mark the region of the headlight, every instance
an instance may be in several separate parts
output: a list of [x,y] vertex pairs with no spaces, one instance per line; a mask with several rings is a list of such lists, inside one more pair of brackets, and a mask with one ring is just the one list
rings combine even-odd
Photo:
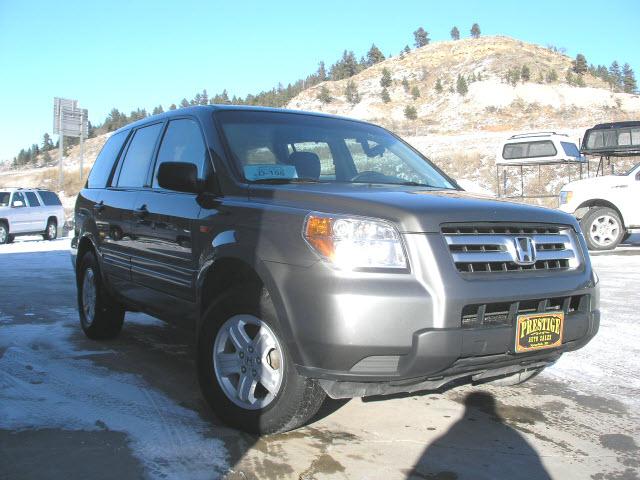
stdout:
[[566,204],[570,202],[571,202],[573,196],[573,192],[571,191],[561,191],[560,194],[560,204]]
[[401,238],[396,228],[386,221],[374,219],[323,214],[314,212],[306,216],[303,232],[303,236],[311,248],[321,256],[338,268],[346,270],[364,268],[407,269],[407,262]]

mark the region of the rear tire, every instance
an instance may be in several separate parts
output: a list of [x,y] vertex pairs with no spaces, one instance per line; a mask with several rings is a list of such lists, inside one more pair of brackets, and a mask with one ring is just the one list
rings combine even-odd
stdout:
[[618,213],[613,209],[606,207],[592,207],[580,221],[581,226],[589,249],[599,251],[615,249],[625,236],[626,233],[621,219]]
[[96,340],[113,338],[117,336],[122,328],[125,312],[124,308],[112,299],[104,287],[95,255],[91,252],[87,252],[81,259],[77,275],[78,289],[78,305],[81,327],[87,337]]
[[202,328],[199,336],[197,357],[199,381],[204,398],[222,421],[233,427],[252,433],[267,434],[288,431],[302,426],[316,414],[327,395],[315,380],[304,377],[298,374],[282,336],[274,306],[266,289],[249,285],[235,289],[212,303],[205,313]]
[[44,235],[43,233],[43,237],[46,241],[47,240],[51,241],[56,239],[58,235],[58,231],[57,222],[53,219],[49,219],[47,223],[47,225]]

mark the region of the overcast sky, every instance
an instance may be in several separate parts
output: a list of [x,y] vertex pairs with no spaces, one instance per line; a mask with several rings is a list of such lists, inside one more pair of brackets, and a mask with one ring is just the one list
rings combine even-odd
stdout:
[[305,2],[299,1],[205,1],[182,0],[163,7],[160,1],[60,1],[0,0],[0,160],[14,157],[20,149],[41,141],[43,132],[52,132],[52,105],[54,96],[78,99],[81,106],[88,109],[91,122],[100,124],[113,106],[127,113],[139,106],[150,111],[159,103],[165,107],[206,88],[210,96],[226,88],[230,95],[244,95],[291,82],[316,70],[319,60],[331,65],[345,49],[353,49],[359,58],[375,42],[385,54],[396,54],[407,44],[412,46],[412,32],[422,25],[434,41],[449,39],[449,31],[455,24],[466,37],[473,22],[478,22],[484,35],[502,34],[534,43],[564,47],[570,56],[583,52],[590,63],[609,65],[613,59],[630,63],[638,78],[640,71],[640,0],[578,1],[402,1],[386,2],[367,0]]

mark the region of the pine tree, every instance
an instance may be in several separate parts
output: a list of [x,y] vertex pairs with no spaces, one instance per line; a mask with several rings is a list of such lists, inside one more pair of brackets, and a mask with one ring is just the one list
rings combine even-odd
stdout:
[[531,73],[529,68],[527,65],[523,65],[520,73],[520,77],[523,83],[529,81],[531,77]]
[[637,89],[637,84],[635,76],[633,71],[629,64],[625,63],[622,70],[622,77],[623,91],[626,93],[636,93]]
[[429,37],[429,33],[426,31],[421,27],[420,27],[415,31],[413,32],[414,38],[414,43],[417,48],[419,48],[428,45],[430,41]]
[[318,79],[321,81],[325,81],[327,77],[327,75],[324,61],[320,61],[322,62],[319,62],[319,65],[317,73]]
[[384,103],[388,103],[391,101],[389,93],[386,87],[384,88],[383,88],[380,94],[380,96],[382,100]]
[[160,114],[164,112],[162,105],[159,105],[153,109],[152,114],[153,115],[155,115]]
[[411,94],[414,100],[420,97],[420,91],[418,87],[416,86],[414,86],[411,90]]
[[450,34],[452,40],[459,40],[460,38],[460,33],[456,25],[451,29]]
[[405,93],[409,93],[410,89],[410,85],[406,76],[404,76],[401,83],[405,92]]
[[353,51],[344,50],[342,58],[333,65],[331,66],[330,73],[330,80],[339,80],[349,78],[357,73],[361,70],[361,66],[358,62]]
[[186,98],[183,98],[180,103],[180,106],[181,108],[185,108],[189,106],[189,103]]
[[465,96],[468,92],[468,87],[467,83],[465,79],[462,75],[458,75],[457,81],[456,84],[456,89],[459,94],[463,96]]
[[371,66],[375,64],[385,60],[385,56],[375,44],[373,44],[367,54],[367,60],[366,62],[367,66]]
[[202,93],[201,94],[200,105],[208,105],[209,103],[209,99],[208,94],[206,89],[203,89]]
[[410,53],[411,50],[409,46],[407,44],[404,48],[404,52],[406,53]]
[[316,98],[322,102],[324,104],[328,104],[332,102],[333,100],[332,96],[331,96],[329,91],[326,86],[327,85],[322,85],[318,94]]
[[392,84],[392,79],[390,71],[385,67],[382,71],[382,76],[380,81],[380,85],[385,88],[391,86]]
[[573,71],[577,74],[582,75],[588,71],[588,64],[586,59],[584,55],[582,54],[577,54],[576,58],[573,62]]
[[479,25],[476,23],[474,23],[470,31],[472,38],[476,39],[480,37],[481,33]]
[[437,93],[442,93],[443,90],[443,86],[441,81],[440,78],[438,78],[435,84],[435,89]]
[[415,107],[410,105],[407,105],[404,110],[404,114],[407,119],[410,120],[416,120],[417,118],[417,111]]
[[348,102],[353,106],[360,102],[361,99],[359,93],[355,84],[353,80],[349,80],[346,86],[345,91],[345,96]]
[[609,72],[612,85],[616,88],[620,88],[622,85],[622,74],[618,62],[614,60],[609,68]]
[[45,133],[43,136],[42,150],[46,152],[53,149],[53,143],[48,133]]

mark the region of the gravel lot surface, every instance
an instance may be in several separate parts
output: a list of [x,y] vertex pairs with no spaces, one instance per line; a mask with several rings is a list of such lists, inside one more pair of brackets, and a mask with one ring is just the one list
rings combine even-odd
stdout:
[[197,389],[190,334],[146,316],[128,313],[122,334],[116,340],[98,343],[86,339],[80,329],[75,304],[75,284],[68,253],[68,239],[49,242],[24,240],[0,248],[0,479],[38,478],[91,479],[109,478],[350,479],[494,479],[637,479],[640,475],[640,319],[637,311],[640,288],[640,247],[624,247],[591,259],[601,280],[603,318],[599,335],[581,351],[570,353],[536,379],[520,387],[466,386],[440,393],[327,403],[312,425],[293,432],[259,439],[224,427],[207,408]]

